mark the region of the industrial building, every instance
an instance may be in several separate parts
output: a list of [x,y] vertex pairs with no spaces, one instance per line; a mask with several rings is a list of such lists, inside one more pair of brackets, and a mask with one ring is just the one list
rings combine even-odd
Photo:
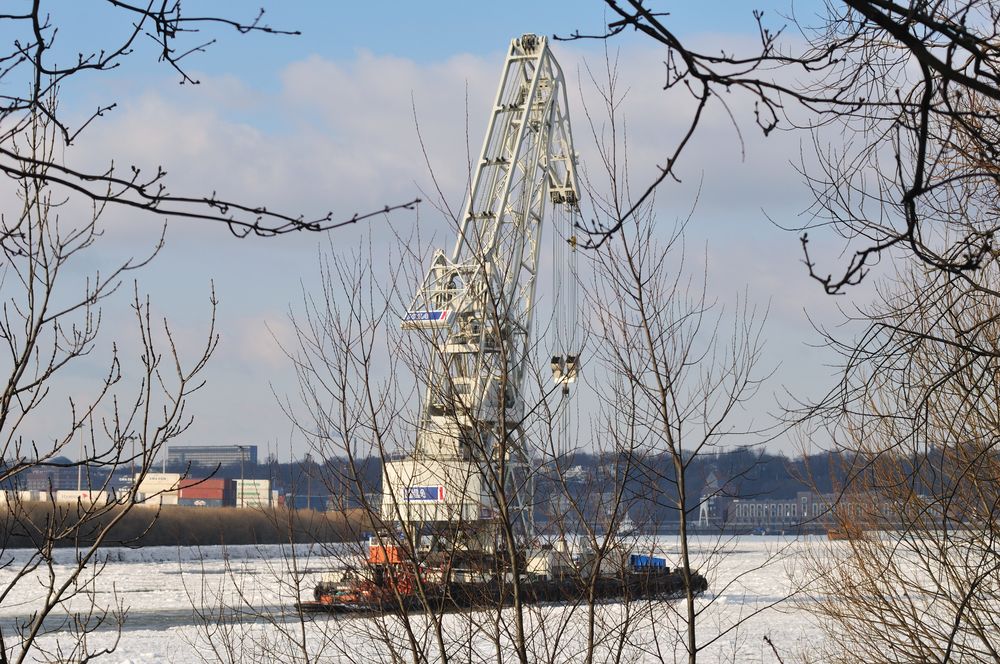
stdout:
[[[735,499],[728,501],[723,522],[726,527],[741,531],[803,530],[824,531],[838,527],[844,519],[861,524],[878,514],[877,522],[884,527],[899,525],[901,512],[905,508],[874,494],[851,494],[831,493],[821,494],[806,491],[798,492],[794,498],[780,499]],[[721,525],[717,522],[711,525]]]
[[258,462],[258,450],[257,445],[201,445],[197,446],[181,445],[169,445],[167,449],[167,465],[172,468],[195,467],[212,468],[230,466],[238,466],[242,463],[247,466],[255,466]]
[[726,526],[750,529],[794,529],[814,524],[818,527],[826,527],[830,521],[830,497],[819,495],[809,492],[798,492],[795,498],[781,499],[734,499],[729,504],[726,516]]

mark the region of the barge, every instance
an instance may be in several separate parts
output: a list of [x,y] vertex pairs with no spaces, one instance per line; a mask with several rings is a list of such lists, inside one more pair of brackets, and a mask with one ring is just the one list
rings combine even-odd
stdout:
[[[314,590],[314,600],[300,602],[297,608],[309,612],[371,614],[460,611],[512,606],[516,590],[522,604],[576,604],[594,601],[672,600],[685,597],[688,584],[695,596],[707,590],[707,579],[694,570],[686,581],[682,568],[668,568],[665,558],[647,555],[610,556],[601,561],[600,571],[594,574],[594,556],[569,556],[566,547],[546,547],[525,558],[519,584],[513,583],[513,576],[496,565],[469,565],[467,560],[457,567],[454,560],[442,555],[428,555],[418,564],[408,561],[399,547],[371,543],[368,562],[364,566],[346,568],[325,574]],[[480,563],[496,563],[482,559]]]

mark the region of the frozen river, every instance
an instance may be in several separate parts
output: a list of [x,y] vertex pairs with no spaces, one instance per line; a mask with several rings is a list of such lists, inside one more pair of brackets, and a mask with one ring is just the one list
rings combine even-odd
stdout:
[[[121,634],[115,651],[97,661],[134,662],[302,661],[304,654],[328,662],[391,661],[391,648],[406,650],[406,630],[391,618],[308,616],[303,621],[292,607],[299,596],[308,600],[318,575],[351,554],[348,549],[268,546],[188,549],[157,547],[106,551],[107,563],[67,609],[90,614],[89,625],[97,628],[86,637],[89,649],[110,647]],[[821,538],[744,537],[720,543],[715,537],[694,540],[699,564],[709,580],[709,592],[699,600],[699,640],[710,644],[699,660],[707,662],[796,662],[813,652],[825,637],[809,610],[814,599],[803,589],[815,556],[836,545]],[[679,603],[658,603],[654,606],[611,604],[600,606],[595,617],[599,633],[608,637],[597,645],[605,660],[615,655],[632,664],[647,661],[672,661],[677,645]],[[584,652],[586,613],[582,608],[546,606],[531,608],[527,621],[534,639],[534,659],[571,662]],[[495,630],[495,614],[450,614],[441,621],[446,645],[453,661],[496,660],[496,645],[484,636],[484,625]],[[0,628],[8,645],[16,640],[15,631],[41,599],[45,584],[22,578],[0,607]],[[56,631],[41,640],[49,656],[72,641],[73,625],[64,611],[46,624]],[[432,630],[413,618],[415,637],[430,653],[437,652]],[[658,547],[668,557],[676,551],[676,541],[661,537]],[[13,565],[0,570],[0,583],[7,584],[13,579]],[[630,625],[623,636],[614,629],[621,624]],[[47,661],[41,653],[33,661]]]

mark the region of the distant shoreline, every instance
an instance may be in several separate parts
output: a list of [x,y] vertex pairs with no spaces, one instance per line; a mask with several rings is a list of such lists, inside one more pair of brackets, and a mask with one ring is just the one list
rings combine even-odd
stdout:
[[[187,546],[236,545],[338,542],[357,540],[368,527],[362,509],[325,512],[310,510],[292,510],[282,507],[253,508],[132,505],[119,523],[115,524],[102,542],[102,547]],[[77,503],[28,502],[0,507],[0,549],[37,549],[53,538],[57,548],[90,546],[126,506],[109,506],[89,515]],[[54,532],[75,532],[66,538],[53,537]],[[85,520],[78,529],[73,526],[82,516]]]

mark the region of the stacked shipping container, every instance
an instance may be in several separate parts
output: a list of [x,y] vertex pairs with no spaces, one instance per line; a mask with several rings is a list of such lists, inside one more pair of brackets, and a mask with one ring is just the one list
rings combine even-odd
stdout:
[[326,510],[328,495],[286,495],[275,487],[269,479],[185,478],[179,473],[145,473],[126,478],[123,487],[107,492],[84,490],[24,490],[16,491],[0,489],[0,507],[16,500],[27,502],[51,501],[95,503],[130,502],[132,486],[137,483],[134,502],[150,506],[174,505],[200,507],[245,507],[249,508],[284,507],[295,509]]
[[261,507],[271,505],[271,485],[269,480],[255,479],[247,479],[245,480],[236,480],[235,483],[236,488],[235,503],[237,507]]
[[184,479],[179,482],[179,491],[178,504],[186,506],[218,507],[235,505],[235,484],[233,480],[219,478],[203,479],[192,479]]
[[182,476],[177,473],[146,473],[145,476],[138,474],[134,476],[133,481],[138,484],[138,490],[150,504],[171,505],[178,504],[177,486]]

